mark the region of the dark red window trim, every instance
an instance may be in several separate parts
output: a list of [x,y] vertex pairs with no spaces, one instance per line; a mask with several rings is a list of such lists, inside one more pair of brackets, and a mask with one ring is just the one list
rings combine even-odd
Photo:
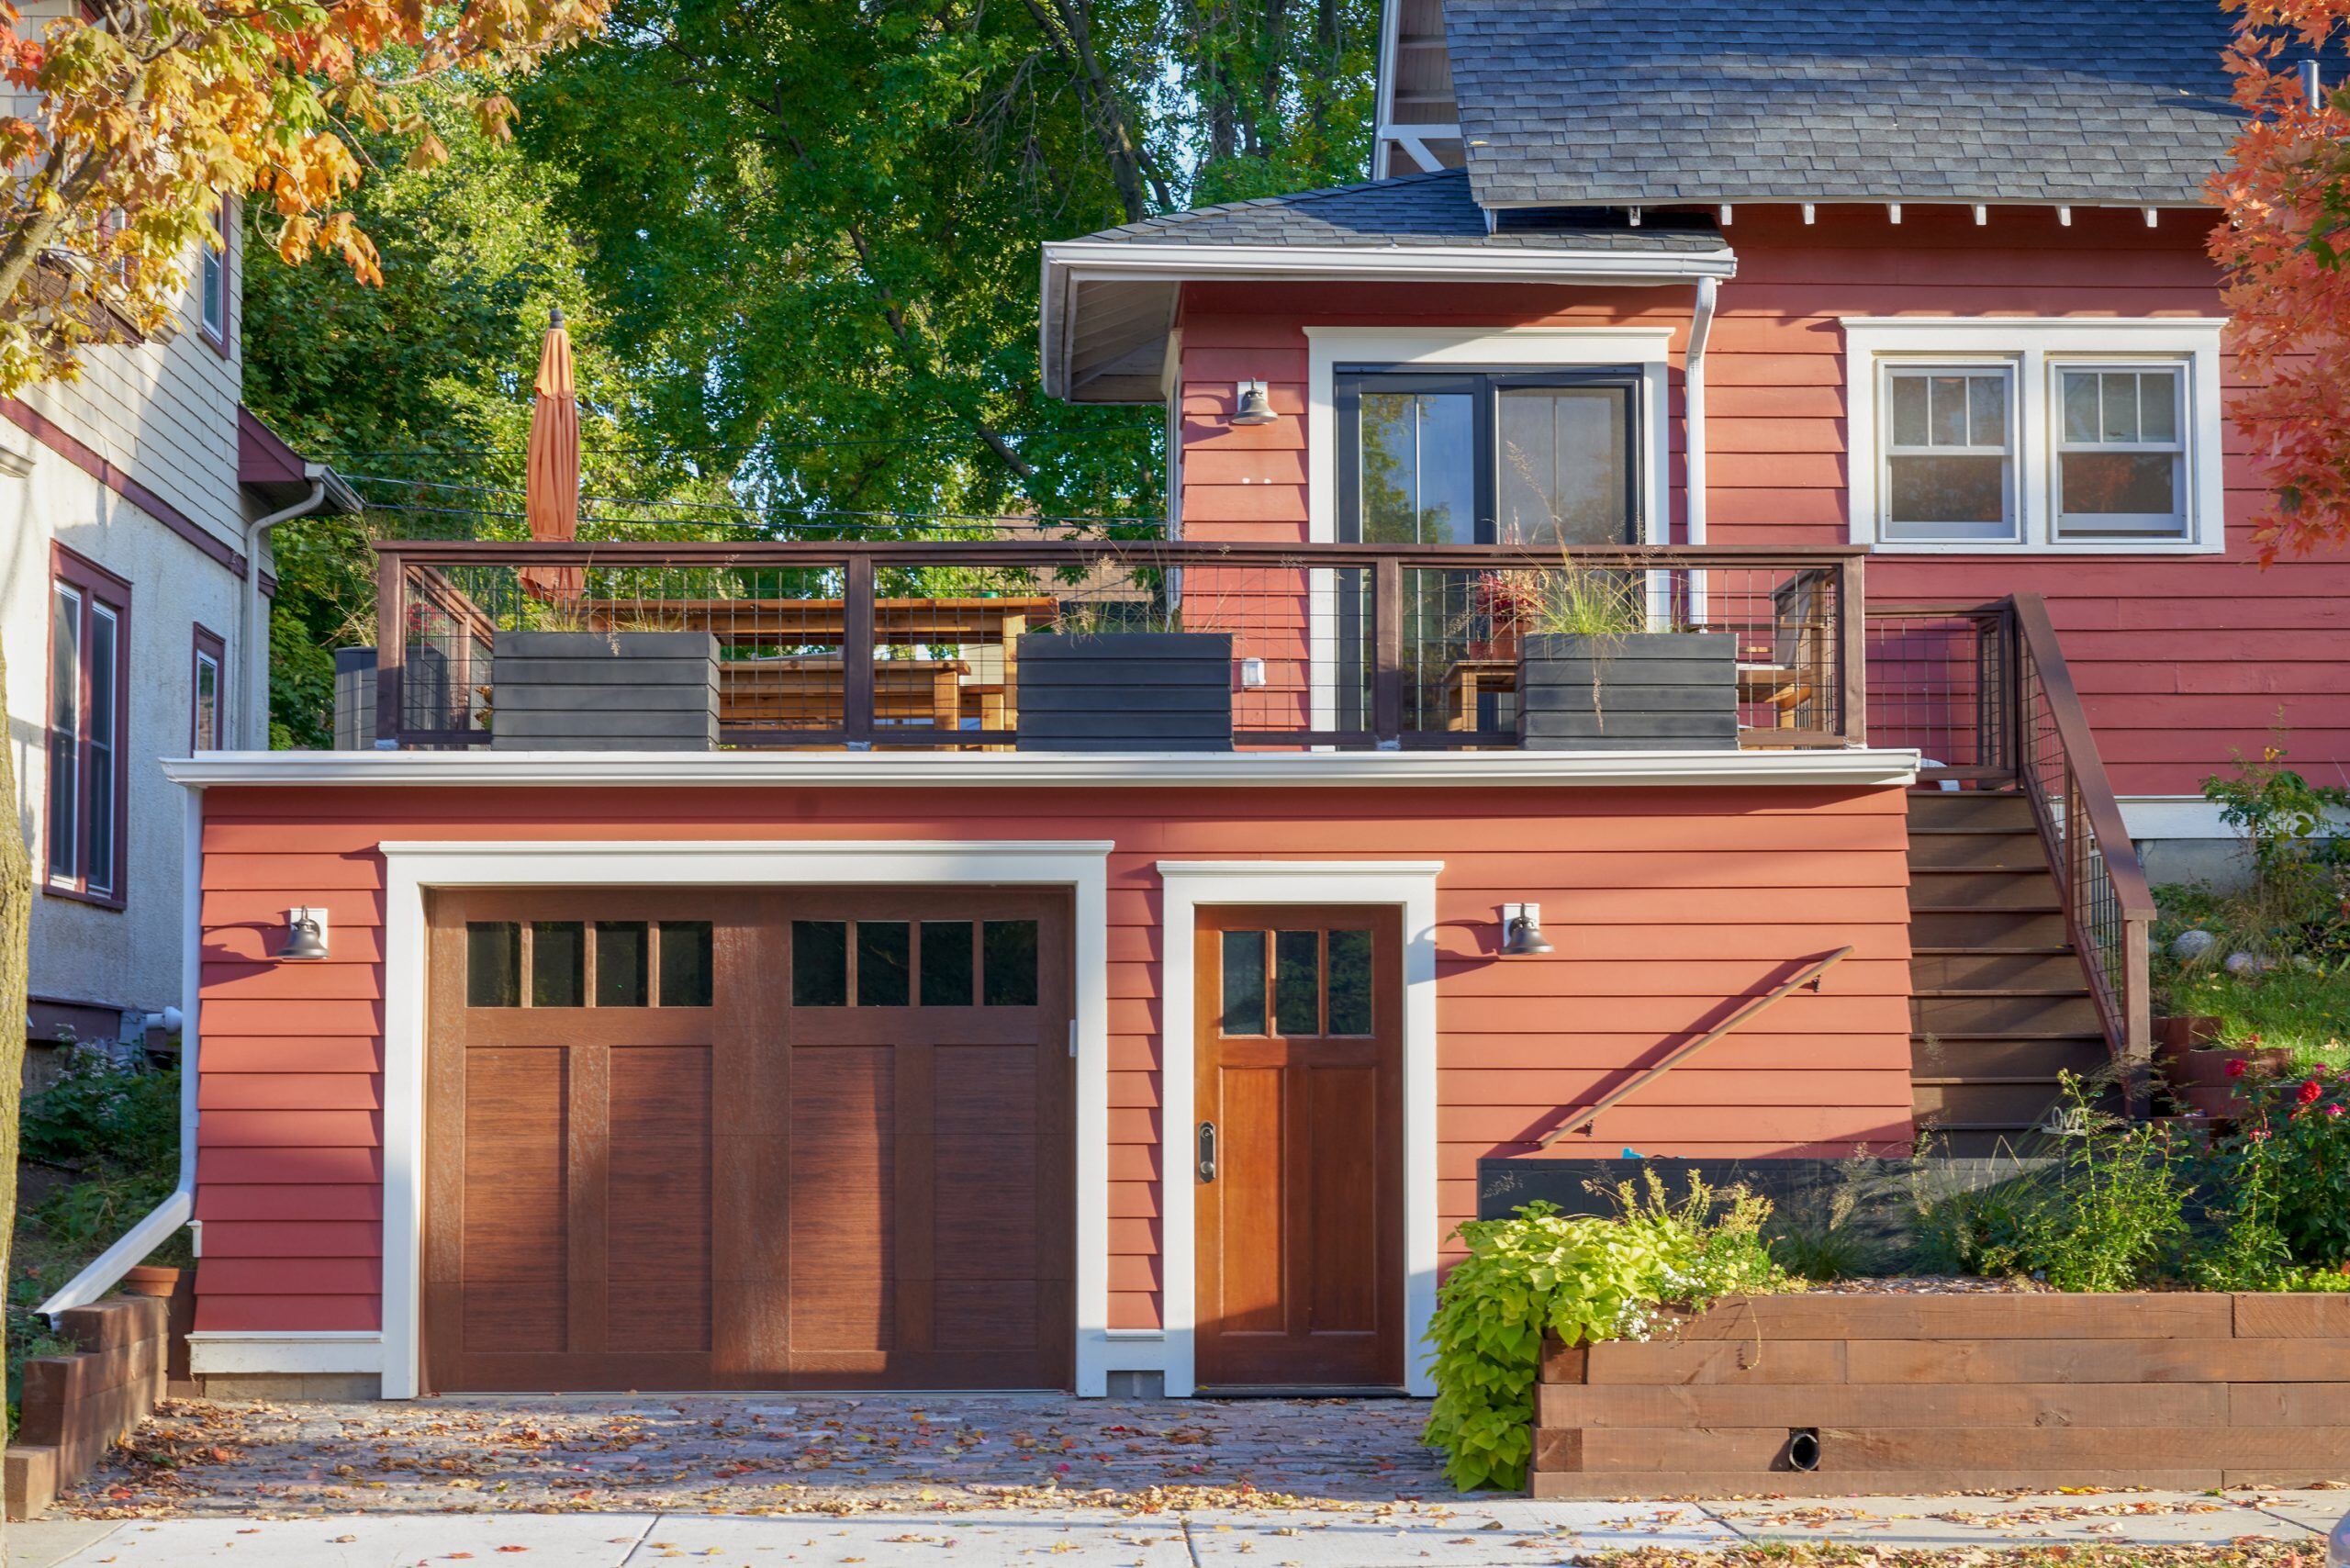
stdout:
[[[56,749],[48,727],[55,713],[56,586],[75,588],[81,599],[74,678],[79,683],[75,735],[73,873],[70,879],[57,876],[52,866],[50,822],[58,803],[54,768],[48,768],[39,864],[39,884],[48,894],[119,910],[126,905],[127,860],[131,622],[131,587],[128,581],[62,544],[52,543],[52,566],[43,737],[45,767]],[[112,849],[112,886],[98,891],[90,890],[87,876],[93,839],[89,807],[91,771],[89,632],[95,621],[92,605],[104,605],[115,617],[113,756],[110,762]]]
[[[229,733],[229,679],[223,638],[198,623],[194,623],[191,658],[189,745],[191,754],[207,749],[221,749],[227,747]],[[215,732],[210,748],[204,745],[201,731],[201,664],[208,656],[215,670]]]

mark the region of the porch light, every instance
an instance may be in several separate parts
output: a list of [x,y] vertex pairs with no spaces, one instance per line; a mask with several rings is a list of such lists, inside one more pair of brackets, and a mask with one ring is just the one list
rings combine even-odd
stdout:
[[1505,957],[1546,956],[1555,949],[1542,934],[1539,924],[1539,905],[1528,903],[1503,906],[1504,942],[1499,952]]
[[1270,405],[1266,385],[1261,380],[1239,383],[1237,388],[1237,409],[1229,423],[1237,427],[1251,427],[1268,425],[1277,422],[1280,417]]
[[277,956],[285,960],[314,960],[325,958],[330,955],[326,936],[327,917],[324,909],[306,907],[285,911],[286,942]]

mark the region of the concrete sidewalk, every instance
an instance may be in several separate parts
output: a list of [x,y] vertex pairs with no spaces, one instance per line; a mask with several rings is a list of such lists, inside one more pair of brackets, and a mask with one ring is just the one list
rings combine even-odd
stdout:
[[660,1513],[375,1515],[273,1520],[228,1518],[37,1522],[7,1528],[15,1568],[434,1568],[455,1562],[513,1562],[520,1568],[644,1568],[669,1562],[725,1567],[990,1568],[1052,1557],[1109,1568],[1539,1568],[1611,1549],[1716,1550],[1766,1541],[1824,1541],[1905,1549],[1996,1548],[2061,1544],[2184,1546],[2251,1539],[2311,1543],[2350,1507],[2350,1491],[2245,1492],[2221,1496],[2170,1493],[2111,1493],[2011,1499],[1976,1496],[1708,1502],[1537,1502],[1516,1499],[1408,1502],[1303,1511],[1204,1509],[1155,1513],[1026,1507],[976,1511],[723,1517]]

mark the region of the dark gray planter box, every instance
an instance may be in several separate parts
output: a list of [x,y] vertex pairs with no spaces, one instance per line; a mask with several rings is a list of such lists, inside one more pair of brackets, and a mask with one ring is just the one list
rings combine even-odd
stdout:
[[337,648],[334,655],[333,750],[369,750],[375,748],[377,678],[375,648],[368,646]]
[[718,646],[715,637],[701,632],[500,632],[495,638],[490,728],[493,749],[547,750],[711,750],[718,745]]
[[1518,673],[1519,737],[1521,747],[1540,750],[1618,751],[1736,749],[1739,731],[1735,634],[1728,633],[1636,633],[1618,636],[1549,633],[1529,635],[1522,640]]
[[1233,640],[1226,633],[1118,633],[1023,635],[1016,643],[1018,749],[1069,751],[1228,751],[1232,749]]

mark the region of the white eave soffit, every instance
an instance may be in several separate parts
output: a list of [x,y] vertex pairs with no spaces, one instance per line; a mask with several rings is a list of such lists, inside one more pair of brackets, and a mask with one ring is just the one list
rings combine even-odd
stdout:
[[1736,256],[1730,249],[1699,252],[1658,250],[1555,251],[1480,246],[1231,246],[1068,241],[1045,246],[1046,269],[1069,282],[1154,278],[1173,281],[1365,281],[1537,282],[1572,285],[1663,285],[1707,277],[1726,279],[1735,275]]

